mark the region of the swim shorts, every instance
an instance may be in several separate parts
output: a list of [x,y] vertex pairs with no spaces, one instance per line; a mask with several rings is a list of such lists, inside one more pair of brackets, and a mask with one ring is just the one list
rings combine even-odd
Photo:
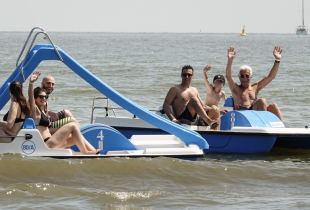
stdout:
[[197,117],[197,113],[196,112],[194,117],[192,117],[192,116],[188,109],[187,105],[186,107],[181,113],[178,118],[179,118],[180,122],[186,124],[190,125],[194,123]]
[[238,105],[238,109],[236,110],[253,110],[253,105],[252,105],[248,108],[244,106],[240,105]]
[[51,118],[50,117],[51,123],[50,128],[60,128],[64,125],[69,123],[73,121],[72,120],[71,117],[65,117],[65,111],[63,110],[57,113],[58,119],[59,120],[55,121]]

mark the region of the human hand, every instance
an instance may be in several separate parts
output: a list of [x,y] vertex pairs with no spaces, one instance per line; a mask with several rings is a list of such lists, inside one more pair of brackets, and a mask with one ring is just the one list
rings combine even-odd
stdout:
[[220,113],[224,113],[224,114],[228,112],[228,110],[224,109],[225,110],[220,110]]
[[53,120],[56,121],[58,120],[58,116],[57,113],[56,113],[49,111],[48,114],[51,118],[52,117]]
[[33,83],[38,79],[41,74],[41,72],[39,71],[37,71],[33,73],[30,78],[30,82]]
[[178,124],[181,125],[181,122],[178,120],[177,120],[172,121]]
[[282,49],[278,46],[275,46],[273,53],[275,58],[276,59],[280,60],[281,58]]
[[230,46],[232,47],[228,48],[227,52],[228,50],[228,59],[234,59],[236,55],[236,51],[235,51],[233,46]]
[[218,118],[214,120],[210,119],[208,121],[210,122],[207,122],[209,126],[211,126],[215,123],[218,123],[220,118]]
[[213,68],[212,67],[212,66],[207,65],[207,66],[202,70],[206,73]]

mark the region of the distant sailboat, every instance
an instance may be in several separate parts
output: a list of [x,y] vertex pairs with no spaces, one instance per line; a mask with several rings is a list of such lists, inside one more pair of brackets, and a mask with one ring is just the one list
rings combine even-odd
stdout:
[[238,35],[241,36],[246,36],[245,31],[245,26],[243,26],[242,33]]
[[308,27],[304,25],[304,0],[302,0],[302,25],[298,26],[296,30],[296,35],[307,35],[308,29]]

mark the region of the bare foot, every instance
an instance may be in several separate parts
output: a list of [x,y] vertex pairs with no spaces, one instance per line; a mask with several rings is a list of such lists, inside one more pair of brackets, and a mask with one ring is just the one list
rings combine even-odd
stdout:
[[99,149],[95,150],[88,151],[84,154],[96,154],[101,150]]

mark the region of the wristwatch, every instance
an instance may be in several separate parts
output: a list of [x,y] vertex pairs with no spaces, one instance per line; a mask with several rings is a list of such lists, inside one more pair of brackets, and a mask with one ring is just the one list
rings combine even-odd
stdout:
[[172,121],[175,122],[178,120],[174,118]]

